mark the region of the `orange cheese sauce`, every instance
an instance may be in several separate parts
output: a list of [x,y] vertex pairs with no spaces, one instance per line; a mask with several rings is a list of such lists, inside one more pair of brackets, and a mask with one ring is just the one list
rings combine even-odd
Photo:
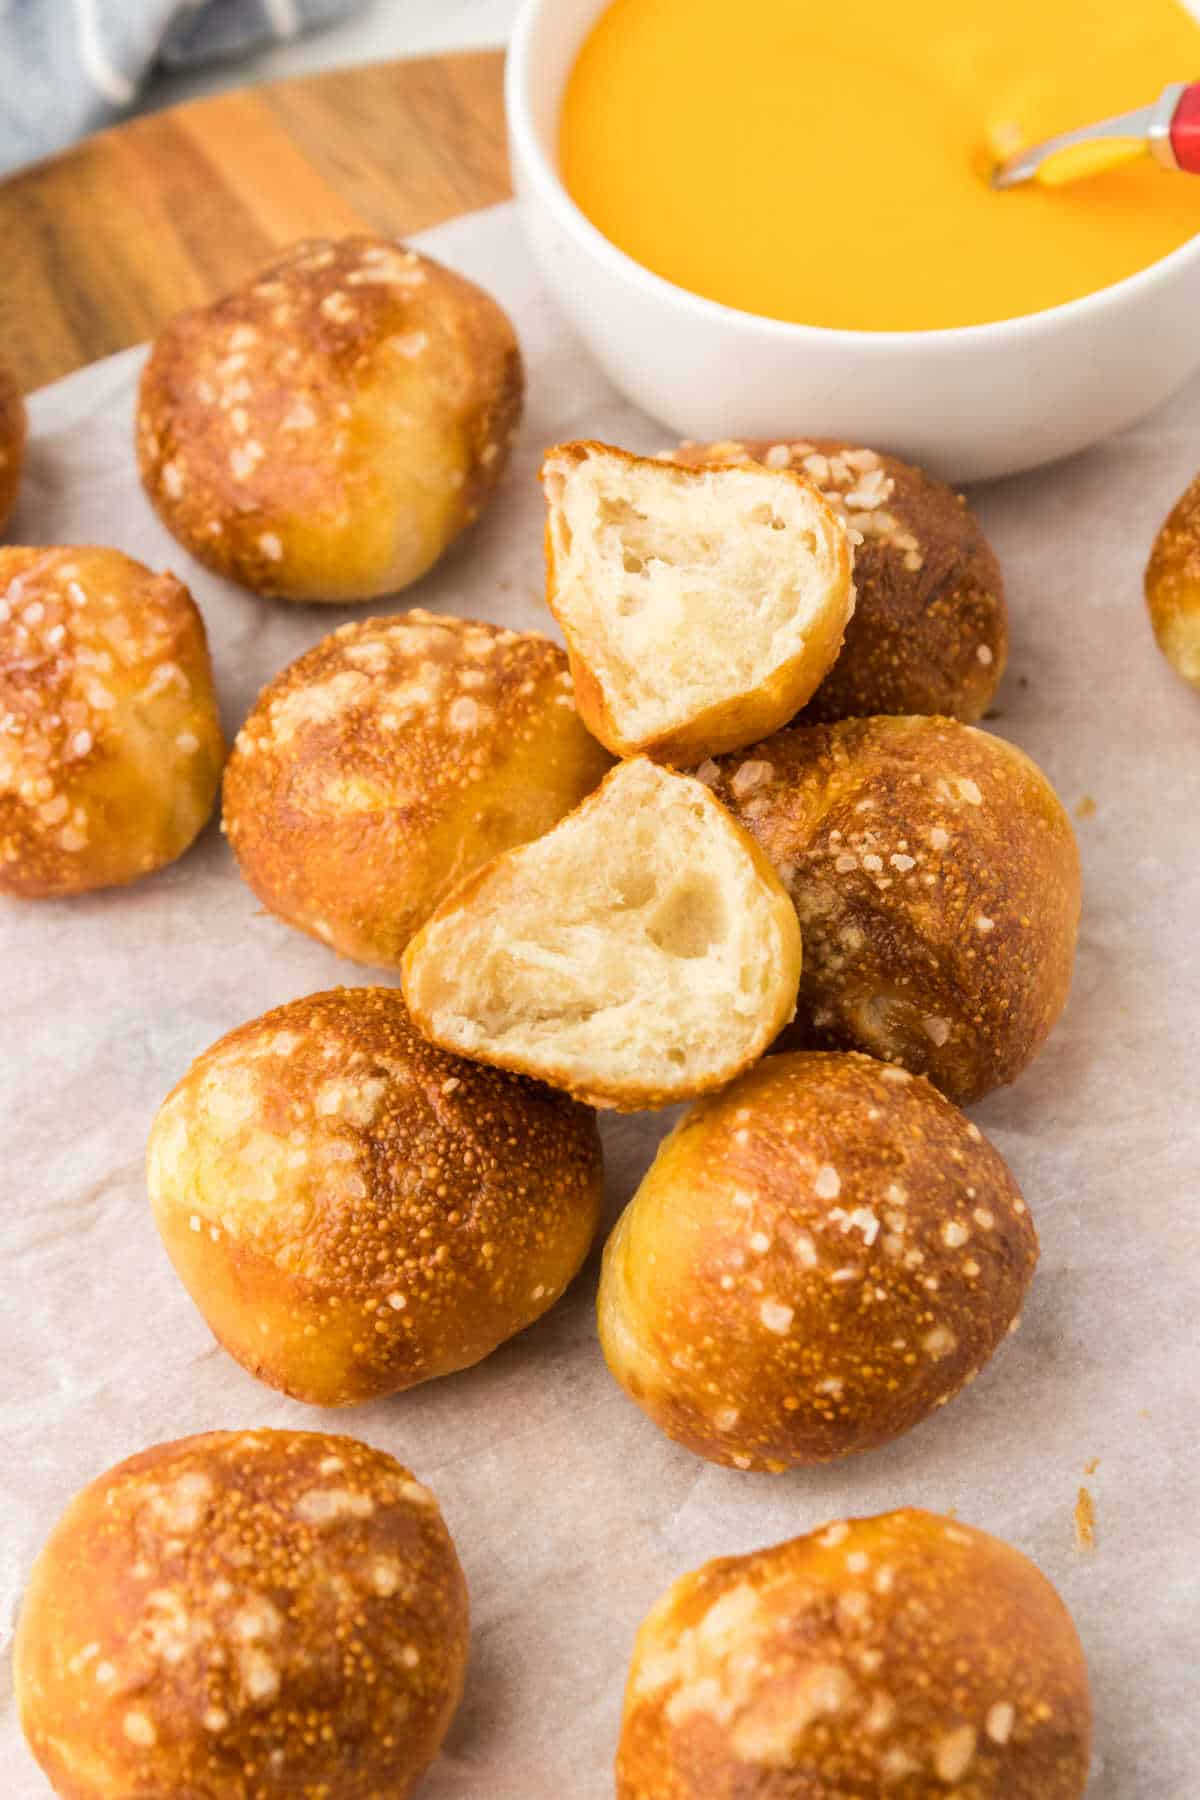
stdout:
[[1147,156],[1068,185],[993,191],[986,177],[997,158],[1029,143],[1154,100],[1168,82],[1200,77],[1200,23],[1175,0],[615,0],[590,33],[569,81],[560,124],[560,166],[568,191],[599,230],[639,262],[687,290],[757,314],[822,326],[894,330],[970,325],[1044,309],[1107,286],[1149,265],[1200,232],[1200,178],[1162,172]]

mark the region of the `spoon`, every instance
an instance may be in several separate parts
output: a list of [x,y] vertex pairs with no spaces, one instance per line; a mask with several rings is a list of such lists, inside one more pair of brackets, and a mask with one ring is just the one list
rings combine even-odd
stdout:
[[1151,156],[1163,169],[1200,174],[1200,82],[1170,84],[1155,103],[1051,138],[1025,149],[993,169],[991,185],[1003,189],[1034,181],[1054,188]]

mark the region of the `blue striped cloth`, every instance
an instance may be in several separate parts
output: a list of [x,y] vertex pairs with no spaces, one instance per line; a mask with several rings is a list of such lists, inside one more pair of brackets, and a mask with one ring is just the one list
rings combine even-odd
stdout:
[[364,0],[0,0],[0,172],[39,158],[112,121],[131,106],[152,72],[232,57],[273,40],[283,40],[356,11]]

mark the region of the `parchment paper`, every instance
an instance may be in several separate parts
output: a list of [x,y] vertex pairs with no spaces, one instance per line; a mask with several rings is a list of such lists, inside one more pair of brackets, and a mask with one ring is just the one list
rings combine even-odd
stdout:
[[[259,912],[214,826],[179,864],[133,888],[62,904],[0,902],[3,1303],[0,1332],[0,1620],[9,1634],[28,1565],[66,1500],[84,1482],[143,1445],[203,1429],[260,1425],[349,1430],[398,1455],[438,1492],[467,1570],[475,1622],[466,1701],[422,1793],[429,1800],[600,1800],[609,1794],[622,1687],[634,1628],[665,1584],[700,1561],[801,1533],[830,1517],[916,1503],[960,1515],[1015,1542],[1056,1582],[1078,1621],[1094,1677],[1099,1742],[1089,1800],[1193,1800],[1200,1789],[1197,1707],[1200,1601],[1195,1513],[1200,1243],[1200,702],[1154,650],[1140,598],[1140,572],[1157,524],[1200,463],[1200,384],[1134,431],[1068,463],[975,494],[1010,583],[1013,654],[992,727],[1034,754],[1071,808],[1090,795],[1096,811],[1078,822],[1087,885],[1078,966],[1069,1011],[1033,1069],[973,1112],[1016,1169],[1041,1232],[1042,1258],[1021,1332],[963,1397],[895,1446],[829,1470],[774,1477],[717,1470],[669,1443],[615,1387],[598,1352],[592,1315],[597,1258],[550,1316],[474,1370],[379,1404],[330,1414],[291,1403],[254,1381],[217,1347],[167,1264],[147,1211],[141,1156],[153,1111],[194,1055],[239,1022],[295,995],[374,978]],[[356,610],[290,607],[245,595],[196,567],[158,524],[136,482],[130,441],[136,350],[71,377],[35,397],[29,469],[14,542],[108,542],[188,580],[207,620],[229,735],[267,677]],[[670,439],[611,390],[542,294],[507,206],[453,223],[421,241],[494,291],[515,318],[529,365],[530,403],[514,466],[486,520],[404,602],[550,631],[541,599],[541,500],[533,477],[542,446],[578,433],[648,450]],[[604,1120],[612,1214],[629,1195],[671,1115]],[[18,1800],[47,1794],[14,1723],[6,1664],[0,1790]],[[1096,1550],[1076,1550],[1071,1516],[1081,1484],[1096,1501]]]

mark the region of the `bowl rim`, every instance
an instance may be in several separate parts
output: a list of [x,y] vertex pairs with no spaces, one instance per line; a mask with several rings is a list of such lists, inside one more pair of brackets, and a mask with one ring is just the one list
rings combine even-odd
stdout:
[[[1037,329],[1052,331],[1131,300],[1169,280],[1185,265],[1200,262],[1200,230],[1185,243],[1132,274],[1067,302],[1001,319],[959,326],[888,330],[819,326],[761,315],[695,293],[646,267],[606,237],[570,196],[554,162],[545,153],[534,125],[529,93],[534,72],[533,31],[558,0],[524,0],[512,29],[506,60],[504,90],[506,120],[519,162],[529,171],[541,198],[562,228],[616,276],[642,289],[649,298],[675,306],[701,323],[754,330],[781,343],[876,351],[934,348],[971,349],[985,341],[1016,340]],[[555,99],[561,111],[561,91]]]

